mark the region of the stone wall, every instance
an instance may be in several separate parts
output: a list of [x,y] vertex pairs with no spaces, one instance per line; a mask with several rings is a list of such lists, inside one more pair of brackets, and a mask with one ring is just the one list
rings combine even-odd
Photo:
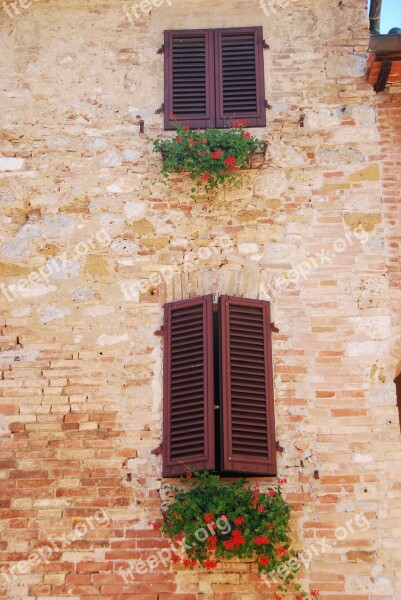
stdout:
[[[240,1],[156,0],[133,5],[95,1],[61,3],[39,0],[6,6],[1,13],[1,60],[0,194],[2,227],[0,251],[1,303],[0,455],[2,470],[0,565],[2,570],[1,598],[35,600],[161,600],[230,599],[257,600],[274,596],[250,562],[227,562],[212,573],[185,570],[166,559],[152,570],[125,576],[120,572],[170,545],[147,521],[160,521],[161,455],[152,452],[160,445],[162,394],[162,339],[156,333],[162,322],[163,303],[211,292],[271,300],[275,325],[274,352],[277,436],[284,451],[278,455],[280,477],[287,477],[286,498],[294,504],[294,537],[311,559],[304,571],[304,583],[332,600],[395,600],[401,596],[400,528],[396,526],[401,511],[400,432],[393,381],[400,357],[399,260],[399,131],[395,125],[400,109],[398,94],[382,94],[376,117],[374,92],[363,80],[369,29],[364,3],[359,0]],[[271,49],[265,51],[266,94],[270,104],[267,128],[254,131],[271,144],[264,169],[245,172],[245,187],[190,201],[186,177],[177,174],[166,186],[159,182],[160,162],[146,136],[163,135],[162,116],[154,114],[163,101],[163,57],[158,54],[164,29],[262,25]],[[137,114],[145,120],[145,136],[139,133]]]

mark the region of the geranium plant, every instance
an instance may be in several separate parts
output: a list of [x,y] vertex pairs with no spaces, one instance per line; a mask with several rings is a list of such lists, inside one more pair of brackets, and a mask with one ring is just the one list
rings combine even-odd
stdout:
[[153,139],[154,151],[161,152],[163,159],[161,174],[167,178],[170,174],[180,170],[187,171],[195,186],[191,190],[191,197],[195,197],[197,190],[203,187],[207,193],[227,183],[239,187],[241,181],[240,169],[248,164],[250,155],[264,150],[265,144],[245,130],[246,121],[233,121],[232,126],[226,129],[191,130],[187,125],[176,124],[176,137],[168,139]]
[[[190,471],[182,480],[189,483],[189,489],[179,489],[172,487],[174,501],[165,505],[165,521],[162,530],[175,540],[184,539],[185,556],[182,561],[185,567],[193,568],[197,565],[211,570],[218,565],[220,559],[243,558],[256,560],[259,572],[264,577],[274,578],[279,582],[278,589],[285,594],[291,588],[298,599],[318,597],[319,592],[314,590],[308,595],[295,580],[299,567],[295,551],[291,546],[289,522],[292,508],[284,499],[281,492],[281,484],[285,483],[286,479],[278,479],[278,483],[262,493],[257,485],[253,488],[242,479],[230,482],[208,472],[200,473]],[[180,558],[176,557],[174,562],[179,562]]]

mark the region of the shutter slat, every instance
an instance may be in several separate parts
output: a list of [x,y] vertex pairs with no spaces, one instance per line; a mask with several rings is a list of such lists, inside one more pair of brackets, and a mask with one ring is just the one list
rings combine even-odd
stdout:
[[[213,32],[209,30],[189,30],[185,31],[165,31],[165,129],[175,129],[174,121],[186,124],[193,128],[214,126],[215,122],[214,91],[214,47]],[[170,117],[171,113],[175,117]]]
[[242,119],[247,121],[249,126],[266,126],[266,110],[264,104],[265,95],[264,84],[263,53],[263,31],[261,27],[253,28],[223,29],[215,30],[216,80],[216,94],[217,98],[216,119],[216,127],[224,127],[234,119]]
[[[276,473],[274,418],[270,316],[270,306],[268,302],[223,296],[220,300],[221,330],[222,394],[221,398],[223,439],[222,462],[225,471],[271,475]],[[247,348],[246,356],[241,356],[241,348]]]
[[213,312],[212,295],[200,298],[167,304],[165,308],[164,369],[164,413],[163,436],[163,476],[183,475],[188,467],[200,470],[214,469],[214,434],[213,331]]

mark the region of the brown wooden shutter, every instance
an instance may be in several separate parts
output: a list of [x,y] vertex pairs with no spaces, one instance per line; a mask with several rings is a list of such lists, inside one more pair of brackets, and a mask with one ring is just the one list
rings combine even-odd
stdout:
[[259,27],[247,28],[219,29],[215,31],[216,85],[216,127],[227,127],[232,120],[246,120],[249,126],[266,126],[265,91],[263,57],[263,28]]
[[163,476],[174,476],[184,474],[189,466],[199,470],[211,470],[215,468],[214,417],[213,342],[213,296],[204,297],[166,304],[164,316],[164,413],[163,436]]
[[274,410],[270,302],[222,296],[220,301],[221,344],[222,436],[222,463],[224,471],[244,472],[250,474],[276,475]]
[[192,128],[206,128],[215,126],[214,44],[213,30],[190,30],[188,31],[165,31],[165,106],[164,121],[165,129],[174,129],[173,120],[188,125]]

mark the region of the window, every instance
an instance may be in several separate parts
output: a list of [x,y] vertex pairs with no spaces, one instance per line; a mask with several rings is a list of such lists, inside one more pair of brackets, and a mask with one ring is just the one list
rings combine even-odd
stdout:
[[263,27],[226,29],[204,30],[166,31],[164,44],[165,60],[165,129],[175,129],[173,120],[188,125],[192,128],[228,127],[232,120],[246,120],[249,126],[266,126],[266,116],[263,59]]
[[214,298],[210,295],[165,305],[164,334],[164,416],[163,439],[163,476],[180,476],[190,467],[200,471],[205,470],[235,474],[274,475],[276,471],[273,385],[270,302],[222,296],[217,306],[212,304]]

